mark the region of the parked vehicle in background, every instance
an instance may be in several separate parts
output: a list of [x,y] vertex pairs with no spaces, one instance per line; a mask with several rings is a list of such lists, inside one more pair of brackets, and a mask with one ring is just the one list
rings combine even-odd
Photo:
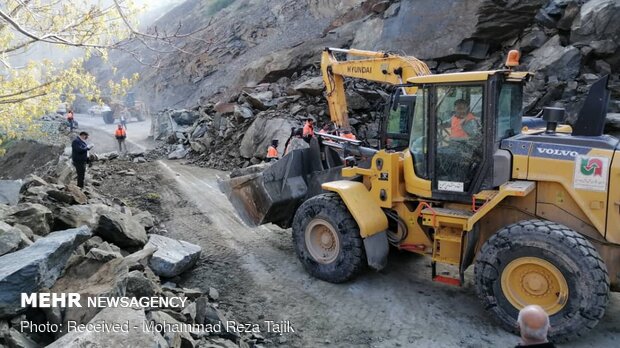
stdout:
[[134,118],[138,121],[145,121],[148,115],[148,110],[144,102],[135,99],[134,93],[127,93],[122,101],[115,100],[108,97],[104,97],[102,98],[109,106],[111,110],[107,111],[101,113],[103,119],[106,124],[110,124],[114,123],[116,119],[120,119],[121,114],[125,115],[126,120],[129,121]]
[[57,113],[64,116],[67,112],[68,106],[67,108],[67,103],[63,102],[57,106],[56,113]]
[[105,105],[95,105],[89,108],[88,110],[88,114],[91,116],[100,116],[105,112],[110,112],[111,110],[111,108],[107,105],[103,104]]

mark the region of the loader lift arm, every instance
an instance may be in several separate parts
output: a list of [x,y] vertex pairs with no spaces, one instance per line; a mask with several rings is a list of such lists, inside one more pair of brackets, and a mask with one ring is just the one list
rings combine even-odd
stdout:
[[[405,84],[408,78],[418,76],[431,75],[430,69],[423,61],[411,56],[401,56],[389,53],[350,49],[326,48],[323,52],[321,62],[322,75],[326,88],[326,96],[332,121],[340,128],[349,126],[349,122],[344,82],[344,77],[350,77],[388,84],[395,85]],[[351,57],[361,57],[361,59],[340,61],[335,57],[334,53],[344,53]],[[408,95],[414,94],[417,89],[416,87],[403,87],[404,93]]]

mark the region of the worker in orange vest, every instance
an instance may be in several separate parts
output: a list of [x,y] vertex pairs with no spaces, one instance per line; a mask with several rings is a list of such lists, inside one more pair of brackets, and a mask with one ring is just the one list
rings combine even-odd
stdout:
[[307,141],[309,141],[314,135],[314,120],[312,117],[308,117],[305,124],[303,128],[303,138]]
[[266,159],[266,162],[270,162],[272,160],[277,160],[278,158],[278,151],[277,149],[279,142],[277,139],[273,139],[272,142],[272,143],[268,148]]
[[124,129],[122,124],[118,124],[118,126],[115,132],[115,138],[117,139],[119,147],[119,153],[124,152],[122,151],[127,152],[127,148],[125,143],[126,137],[126,130]]
[[[475,129],[476,122],[476,118],[469,110],[469,106],[466,100],[460,99],[455,101],[455,113],[452,117],[450,123],[451,130],[450,133],[450,137],[454,139],[468,139],[472,134],[468,134]],[[465,129],[471,130],[469,132],[465,130]],[[474,127],[470,126],[474,124]]]
[[344,138],[352,140],[356,140],[357,139],[355,135],[349,129],[345,129],[341,134],[340,136]]

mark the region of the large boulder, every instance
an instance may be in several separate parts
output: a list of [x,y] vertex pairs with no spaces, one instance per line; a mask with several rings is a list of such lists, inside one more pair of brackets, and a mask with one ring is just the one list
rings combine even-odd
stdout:
[[47,237],[39,239],[30,246],[12,253],[0,256],[0,318],[13,316],[26,308],[21,308],[20,301],[21,293],[33,293],[44,287],[50,288],[60,276],[68,259],[79,244],[89,238],[92,234],[88,226],[50,233]]
[[88,199],[84,193],[76,186],[72,184],[68,184],[60,189],[53,188],[47,191],[47,196],[59,202],[69,204],[87,204]]
[[170,116],[174,122],[178,125],[183,126],[190,126],[194,124],[194,122],[200,118],[200,114],[199,113],[183,109],[179,110],[175,110],[171,112]]
[[161,292],[161,290],[158,285],[146,277],[142,272],[138,270],[134,270],[127,274],[126,293],[125,295],[129,297],[151,297]]
[[173,134],[176,130],[176,125],[172,119],[170,113],[172,112],[169,110],[165,110],[158,113],[152,117],[151,122],[151,132],[153,139],[158,140],[162,140]]
[[560,38],[557,34],[541,47],[532,52],[533,58],[528,67],[529,71],[541,72],[549,76],[556,76],[560,80],[566,81],[574,79],[578,75],[580,70],[581,55],[580,50],[573,46],[562,47],[560,43]]
[[321,96],[324,89],[325,89],[325,85],[322,77],[318,76],[307,80],[296,85],[294,88],[298,92],[307,94],[313,96]]
[[245,93],[243,94],[250,105],[255,109],[262,110],[266,110],[274,104],[272,103],[273,97],[273,91],[263,91],[265,92],[249,93]]
[[571,42],[587,44],[594,41],[609,40],[616,42],[620,39],[620,21],[617,20],[620,16],[620,2],[616,0],[591,0],[583,4],[571,27],[571,34],[570,38]]
[[[488,43],[500,43],[507,39],[515,36],[533,21],[536,13],[547,0],[496,1],[486,0],[452,1],[420,0],[403,0],[397,15],[385,20],[383,26],[375,27],[371,21],[365,21],[369,29],[379,31],[374,35],[364,34],[378,38],[355,48],[404,52],[424,60],[442,57],[471,57],[477,59],[484,59],[490,47]],[[366,25],[359,30],[367,30]]]
[[33,187],[42,186],[46,186],[50,184],[42,178],[36,175],[32,174],[30,174],[24,179],[20,192],[25,192],[28,188]]
[[145,230],[138,219],[129,215],[118,212],[109,211],[100,215],[97,226],[93,232],[107,241],[115,244],[123,248],[128,247],[137,247],[142,246],[147,242],[148,238]]
[[242,139],[239,151],[241,156],[245,158],[259,157],[261,158],[265,157],[269,145],[271,145],[272,139],[278,139],[280,144],[279,153],[283,153],[284,148],[284,144],[290,135],[290,130],[294,125],[291,120],[283,118],[273,118],[269,119],[264,117],[257,117],[245,133]]
[[21,236],[22,232],[17,228],[11,226],[0,220],[0,256],[1,256],[10,252],[17,250],[22,240]]
[[27,226],[37,235],[44,236],[48,234],[51,230],[50,226],[53,220],[52,212],[46,207],[40,204],[34,203],[22,203],[12,208],[12,213],[7,218],[8,222],[13,223],[11,224],[18,223]]
[[87,323],[99,312],[101,308],[88,306],[88,297],[114,297],[125,296],[127,280],[128,268],[121,258],[115,258],[109,261],[104,262],[85,257],[83,257],[68,267],[65,273],[50,290],[52,293],[79,293],[81,307],[66,307],[63,318],[65,322],[72,321],[79,323]]
[[16,205],[19,201],[19,197],[20,189],[22,185],[22,180],[0,180],[0,204]]
[[114,213],[115,209],[103,204],[89,204],[87,205],[75,205],[61,208],[55,216],[56,223],[63,225],[69,228],[79,227],[80,226],[85,225],[92,228],[96,228],[100,215],[104,213]]
[[159,235],[152,234],[145,248],[150,247],[158,248],[150,260],[149,265],[155,274],[160,276],[169,278],[180,274],[194,265],[200,257],[201,247],[185,241],[176,240]]
[[123,330],[118,332],[106,332],[102,330],[93,330],[73,331],[65,335],[58,340],[47,346],[47,348],[90,347],[162,347],[157,343],[160,342],[159,335],[155,330],[144,330],[144,324],[147,320],[143,309],[123,308],[105,308],[93,318],[89,323],[93,325],[98,323],[108,325],[115,323],[123,324],[127,322],[127,333]]

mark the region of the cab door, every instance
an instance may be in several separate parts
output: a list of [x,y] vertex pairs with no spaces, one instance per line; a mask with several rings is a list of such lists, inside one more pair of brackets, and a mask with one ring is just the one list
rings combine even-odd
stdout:
[[429,168],[432,181],[433,198],[457,201],[471,201],[471,195],[479,188],[478,179],[481,173],[485,152],[486,99],[484,82],[436,85],[432,89],[432,101],[430,111],[432,130],[430,136],[430,144]]

